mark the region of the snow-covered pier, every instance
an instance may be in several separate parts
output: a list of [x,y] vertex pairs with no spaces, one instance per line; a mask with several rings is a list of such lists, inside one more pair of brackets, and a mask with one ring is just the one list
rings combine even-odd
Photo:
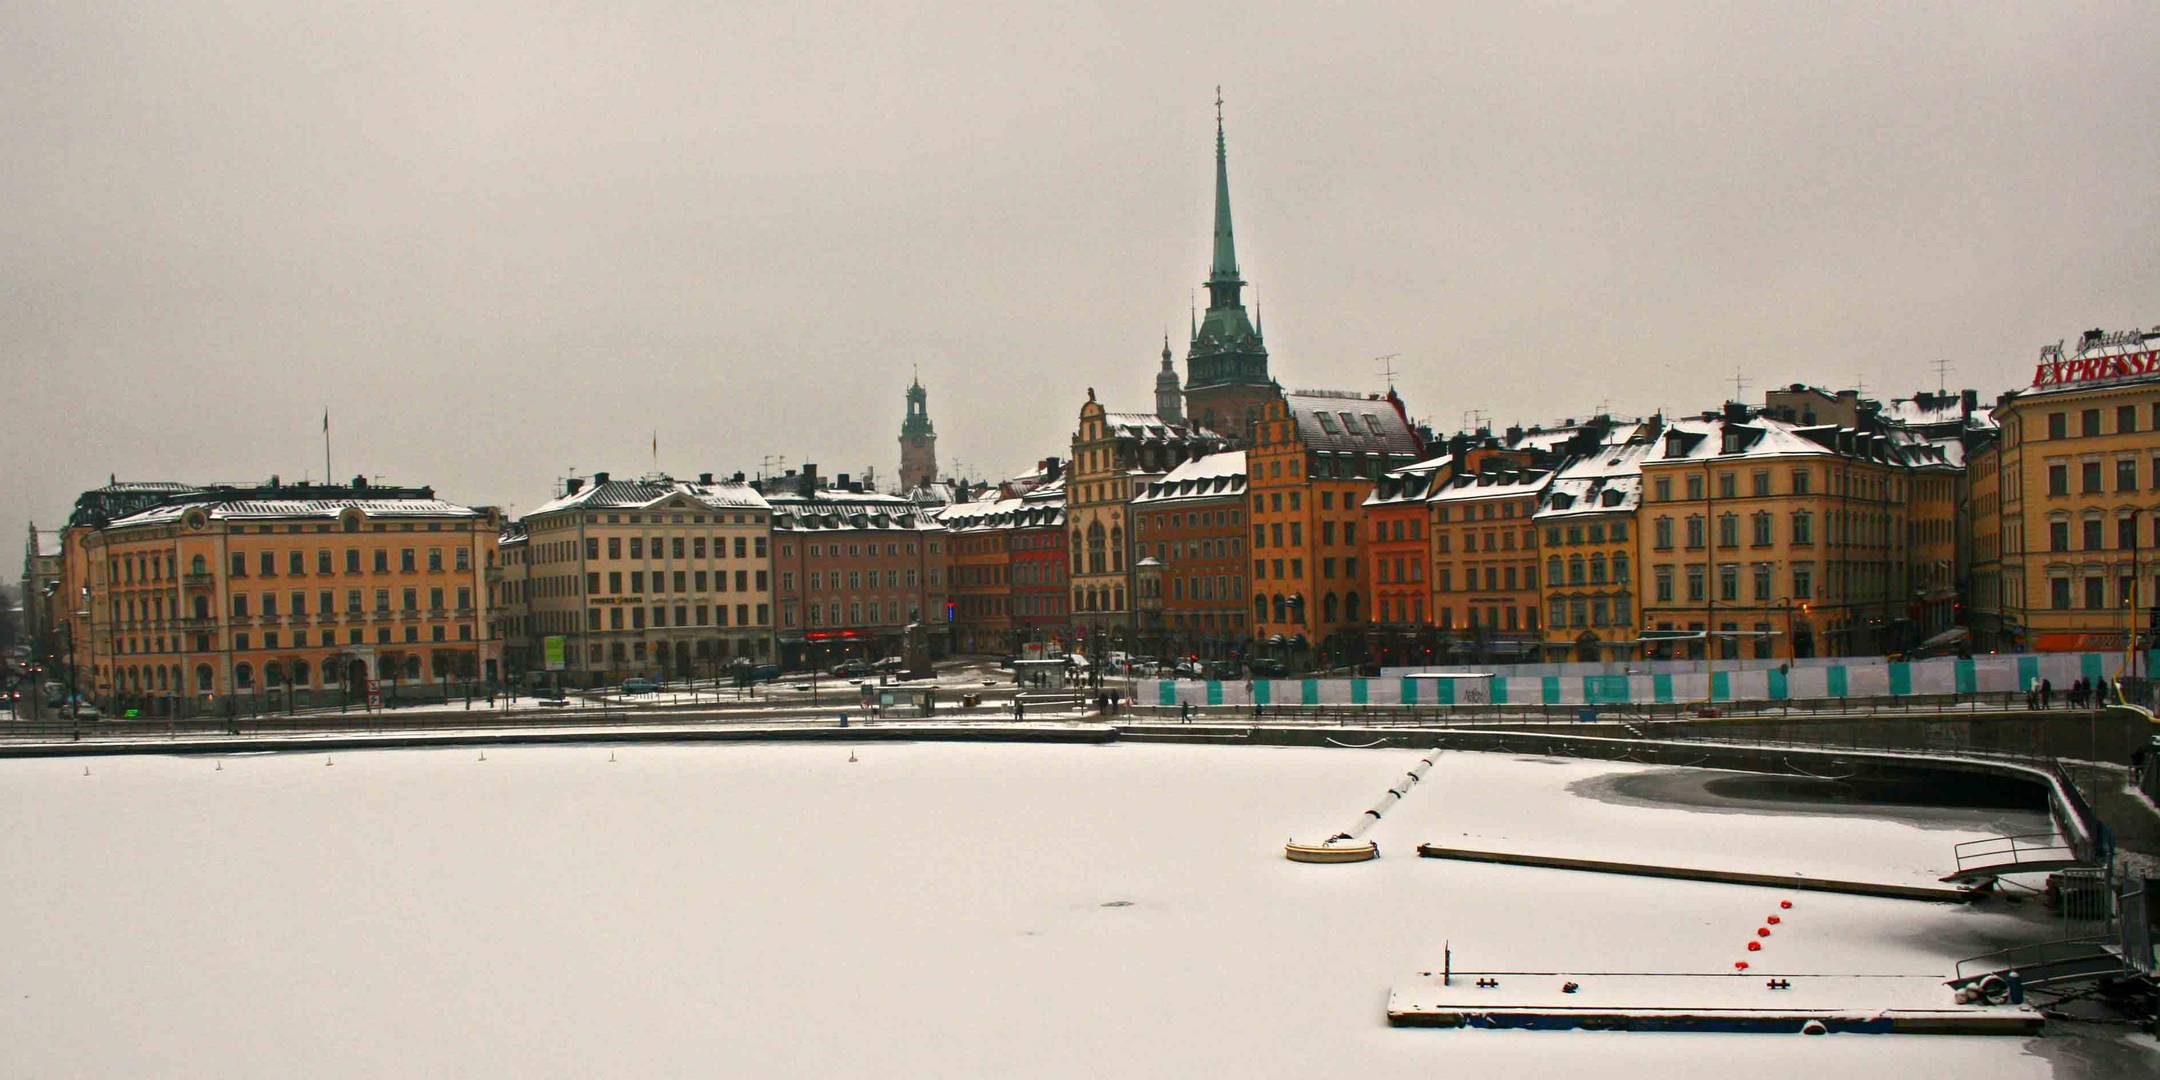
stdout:
[[1797,1033],[1802,1031],[1895,1034],[2027,1035],[2040,1031],[2043,1017],[2027,1005],[1961,1004],[1940,978],[1916,975],[1833,975],[1486,972],[1426,972],[1390,990],[1388,1022],[1396,1027],[1461,1027],[1498,1029]]
[[1859,881],[1794,874],[1788,875],[1520,853],[1454,848],[1420,843],[1418,852],[1422,857],[1530,867],[1700,881],[1718,883],[1947,903],[1968,903],[1976,897],[1976,889]]

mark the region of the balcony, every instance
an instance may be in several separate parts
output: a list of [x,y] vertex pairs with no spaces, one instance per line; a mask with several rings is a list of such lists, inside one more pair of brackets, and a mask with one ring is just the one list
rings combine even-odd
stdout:
[[206,572],[191,572],[181,575],[182,584],[188,588],[209,588],[214,586],[215,578],[213,574]]

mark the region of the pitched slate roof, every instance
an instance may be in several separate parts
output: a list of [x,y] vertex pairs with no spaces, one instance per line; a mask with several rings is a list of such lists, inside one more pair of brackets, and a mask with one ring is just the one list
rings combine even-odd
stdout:
[[1247,464],[1245,451],[1240,450],[1209,454],[1186,461],[1159,478],[1148,481],[1132,501],[1137,504],[1199,499],[1242,498],[1247,486]]
[[1393,403],[1383,396],[1321,391],[1301,391],[1282,394],[1291,418],[1296,421],[1300,440],[1311,450],[1340,453],[1380,453],[1415,458],[1420,453],[1419,441]]

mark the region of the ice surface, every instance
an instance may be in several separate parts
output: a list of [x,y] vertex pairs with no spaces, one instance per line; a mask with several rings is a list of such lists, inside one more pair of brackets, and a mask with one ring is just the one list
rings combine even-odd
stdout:
[[[1778,897],[1761,889],[1421,860],[1416,842],[1462,840],[1661,858],[1689,852],[1868,877],[1935,869],[1954,843],[1986,832],[1870,819],[1654,809],[1574,797],[1569,784],[1638,767],[1451,752],[1371,834],[1386,854],[1374,863],[1317,867],[1284,861],[1280,844],[1334,833],[1417,763],[1422,751],[1161,746],[751,745],[541,747],[360,752],[225,758],[130,757],[0,764],[0,1075],[353,1076],[357,1075],[1280,1076],[1816,1076],[1869,1067],[1879,1075],[2047,1076],[2023,1040],[1404,1031],[1385,1026],[1389,986],[1436,964],[1450,939],[1458,968],[1724,971]],[[2005,915],[1873,898],[1802,895],[1765,948],[1761,970],[1938,974]]]

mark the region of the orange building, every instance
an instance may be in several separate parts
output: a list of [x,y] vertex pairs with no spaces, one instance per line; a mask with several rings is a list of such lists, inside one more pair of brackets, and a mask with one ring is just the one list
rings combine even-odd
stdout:
[[84,693],[109,710],[136,709],[152,715],[230,714],[342,703],[365,704],[372,689],[393,699],[450,696],[500,677],[500,659],[485,608],[485,572],[494,560],[500,523],[495,512],[442,501],[427,488],[383,488],[357,478],[351,486],[285,485],[183,491],[131,513],[83,527],[78,559],[70,560],[85,601],[76,614],[75,643]]
[[1508,658],[1533,656],[1540,637],[1539,545],[1533,517],[1553,474],[1496,455],[1480,459],[1435,488],[1429,498],[1433,544],[1432,591],[1438,627],[1464,635],[1487,657]]
[[1391,391],[1385,396],[1335,392],[1284,392],[1266,404],[1247,457],[1252,536],[1254,637],[1260,646],[1309,660],[1316,649],[1335,657],[1360,648],[1370,593],[1361,561],[1363,504],[1382,475],[1417,462],[1423,447],[1407,421],[1400,399]]

